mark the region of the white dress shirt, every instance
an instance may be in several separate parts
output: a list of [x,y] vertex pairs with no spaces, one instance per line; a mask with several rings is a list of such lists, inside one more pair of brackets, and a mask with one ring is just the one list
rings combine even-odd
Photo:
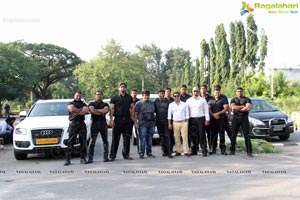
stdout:
[[178,105],[175,101],[170,104],[169,103],[168,114],[168,118],[169,120],[173,119],[175,121],[182,121],[188,119],[189,119],[189,112],[188,105],[184,102],[180,101]]
[[198,98],[190,97],[186,102],[189,108],[190,116],[192,118],[196,118],[203,117],[203,115],[208,122],[210,119],[208,105],[207,101],[204,98],[200,97],[196,97]]

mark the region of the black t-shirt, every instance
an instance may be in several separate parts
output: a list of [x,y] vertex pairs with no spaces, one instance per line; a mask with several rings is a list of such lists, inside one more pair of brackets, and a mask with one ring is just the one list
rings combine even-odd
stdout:
[[[207,94],[205,97],[205,99],[208,103],[209,101],[210,100],[214,98],[212,96]],[[202,97],[202,96],[201,95],[201,97]]]
[[192,96],[188,94],[184,95],[186,96],[180,95],[180,100],[184,102],[187,102],[185,101],[191,97]]
[[[228,104],[228,100],[226,96],[222,95],[221,94],[218,100],[216,100],[214,96],[212,100],[211,98],[208,102],[209,106],[210,106],[211,110],[212,113],[216,113],[222,111],[224,109],[224,105]],[[224,118],[225,114],[222,114],[218,116],[221,118]]]
[[[85,116],[83,115],[77,115],[69,112],[69,121],[82,121],[82,123],[85,119]],[[87,106],[84,102],[80,100],[81,101],[76,101],[74,100],[67,105],[74,105],[76,109],[77,108],[80,109],[84,107],[85,106]]]
[[[91,106],[95,107],[93,108],[96,109],[102,109],[106,107],[108,107],[110,106],[106,103],[102,101],[101,102],[93,101],[94,102],[90,102],[88,106],[90,107]],[[93,121],[106,121],[106,120],[105,116],[101,115],[97,115],[91,114],[91,117]]]
[[155,105],[156,121],[166,121],[168,116],[168,109],[169,105],[171,102],[171,101],[165,98],[163,101],[159,101],[161,100],[158,98],[156,99],[155,100],[154,105]]
[[110,103],[115,105],[114,110],[113,116],[114,116],[117,118],[128,118],[131,122],[131,118],[130,107],[133,102],[133,100],[131,96],[126,93],[125,94],[124,96],[118,94],[113,96],[111,99]]
[[[240,106],[244,105],[244,106],[248,103],[252,104],[251,100],[249,98],[245,97],[241,97],[241,98],[236,97],[232,99],[231,100],[230,104],[234,104],[233,103],[238,106]],[[243,112],[235,111],[234,109],[234,117],[238,117],[240,118],[244,117],[248,117],[249,112]]]

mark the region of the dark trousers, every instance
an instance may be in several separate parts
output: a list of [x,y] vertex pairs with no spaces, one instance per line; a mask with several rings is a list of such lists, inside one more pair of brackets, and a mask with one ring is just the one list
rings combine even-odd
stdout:
[[225,122],[224,120],[225,126],[225,131],[226,131],[229,138],[231,138],[232,134],[232,132],[231,128],[229,124],[229,119],[227,115],[225,115]]
[[198,118],[190,118],[189,121],[189,129],[188,134],[191,141],[191,149],[192,153],[197,153],[198,147],[199,142],[200,144],[201,150],[203,154],[207,154],[207,140],[205,132],[205,117],[202,117]]
[[[158,131],[158,132],[160,139],[161,149],[163,153],[164,154],[168,155],[172,153],[171,142],[171,136],[172,138],[170,131],[168,127],[168,121],[157,121],[156,124]],[[174,142],[174,137],[173,140]]]
[[130,149],[130,141],[132,134],[132,125],[131,121],[126,120],[122,120],[114,119],[115,125],[112,131],[112,141],[111,145],[110,158],[116,158],[117,153],[121,135],[122,135],[123,139],[123,147],[122,154],[124,158],[129,157]]
[[100,132],[103,143],[104,153],[103,157],[106,159],[108,156],[108,145],[107,126],[106,121],[93,121],[91,127],[91,136],[89,142],[88,152],[88,156],[90,160],[93,160],[94,153],[94,149],[98,134]]
[[209,140],[212,150],[216,150],[217,146],[218,137],[219,135],[220,141],[219,146],[222,152],[226,150],[225,139],[225,118],[220,118],[218,119],[211,119],[211,139]]
[[77,135],[79,135],[80,150],[79,148],[80,156],[81,158],[85,158],[87,154],[87,149],[86,134],[87,136],[86,124],[83,122],[76,122],[78,123],[71,122],[69,125],[69,130],[68,128],[69,133],[68,148],[67,146],[66,155],[66,159],[70,159],[71,157],[71,155],[74,150],[74,145],[76,141]]
[[242,129],[245,141],[246,149],[247,153],[252,153],[252,147],[251,143],[250,134],[249,132],[250,126],[248,118],[248,116],[240,118],[238,117],[234,117],[232,123],[232,134],[230,138],[231,142],[231,146],[230,150],[233,152],[235,152],[236,140],[237,135],[240,128],[241,127]]

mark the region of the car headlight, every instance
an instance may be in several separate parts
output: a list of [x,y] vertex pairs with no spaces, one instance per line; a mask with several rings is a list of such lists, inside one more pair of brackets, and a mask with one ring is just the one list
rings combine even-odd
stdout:
[[15,130],[15,134],[27,135],[25,134],[27,134],[26,129],[22,128],[16,128]]
[[289,116],[287,119],[287,123],[293,123],[293,121]]
[[249,117],[249,120],[252,125],[253,123],[253,126],[261,125],[265,125],[266,124],[262,122],[262,121],[255,118]]

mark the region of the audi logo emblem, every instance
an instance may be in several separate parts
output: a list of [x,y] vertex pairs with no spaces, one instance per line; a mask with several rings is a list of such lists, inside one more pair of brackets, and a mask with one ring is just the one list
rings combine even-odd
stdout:
[[53,134],[53,130],[43,130],[39,132],[41,133],[39,134],[44,135],[52,135]]

